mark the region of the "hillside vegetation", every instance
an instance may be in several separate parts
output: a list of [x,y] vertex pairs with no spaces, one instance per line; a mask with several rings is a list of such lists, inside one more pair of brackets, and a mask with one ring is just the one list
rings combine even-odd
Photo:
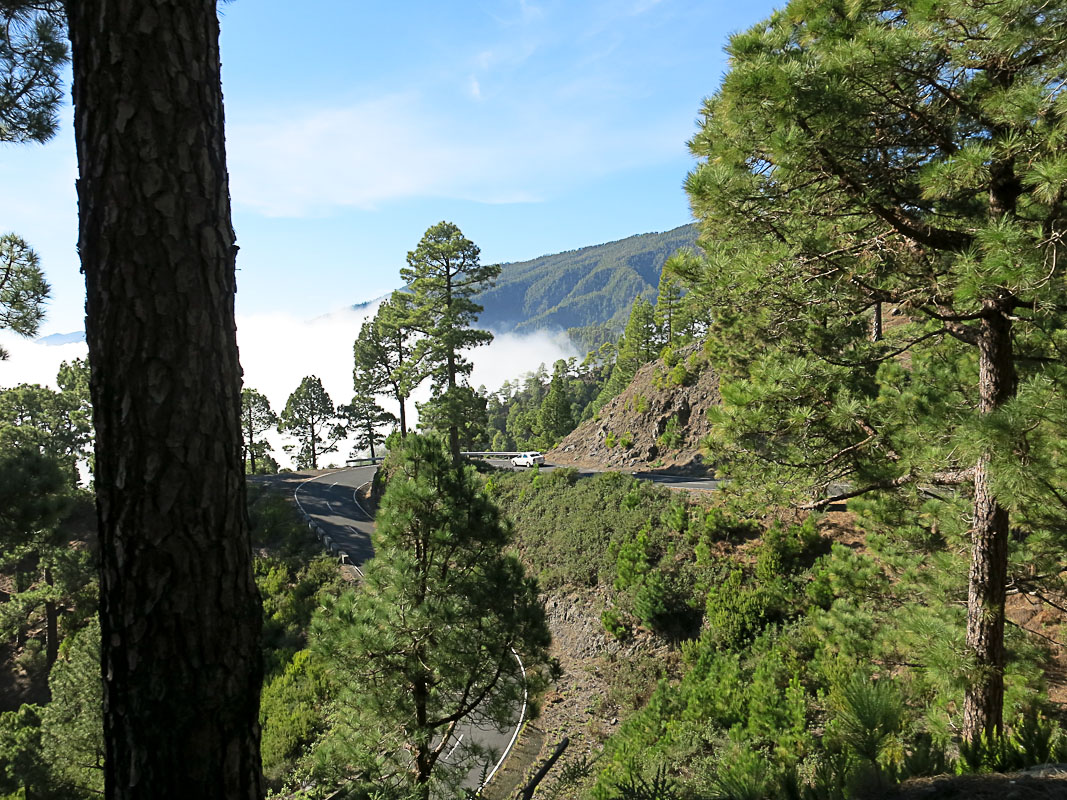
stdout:
[[[946,531],[946,546],[916,538],[921,531],[884,524],[885,509],[870,503],[849,514],[747,518],[732,513],[719,495],[686,496],[616,472],[582,479],[571,469],[543,473],[495,474],[488,480],[491,493],[516,522],[517,546],[556,608],[554,637],[567,642],[564,620],[598,613],[601,627],[556,649],[563,673],[545,702],[545,753],[566,734],[573,742],[543,790],[548,797],[641,798],[834,798],[891,796],[900,782],[956,772],[1010,771],[1067,757],[1067,738],[1047,716],[1058,708],[1049,699],[1047,673],[1058,668],[1046,637],[1061,640],[1059,618],[1012,606],[1006,710],[1013,736],[994,743],[970,745],[957,737],[967,671],[958,655],[963,645],[966,581],[965,530]],[[1065,789],[1062,780],[1029,778],[1028,787],[1052,798]],[[960,797],[975,796],[983,784],[963,781]]]
[[698,472],[706,471],[702,443],[710,432],[708,411],[719,402],[717,378],[699,344],[677,350],[667,350],[664,356],[640,367],[627,388],[569,434],[547,455],[552,464],[635,470],[672,468]]
[[[615,336],[622,332],[635,297],[642,295],[654,303],[664,262],[680,248],[695,246],[696,225],[688,224],[666,232],[636,235],[617,241],[541,257],[528,261],[504,264],[495,285],[475,298],[484,308],[479,323],[497,332],[530,332],[543,329],[605,328]],[[599,344],[593,330],[576,331],[572,333],[585,345]]]

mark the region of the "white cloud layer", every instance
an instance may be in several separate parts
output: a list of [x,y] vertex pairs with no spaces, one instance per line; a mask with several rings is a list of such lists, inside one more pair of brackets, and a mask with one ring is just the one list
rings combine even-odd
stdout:
[[0,347],[8,351],[10,358],[5,361],[0,361],[0,388],[9,388],[19,384],[37,384],[57,388],[56,379],[60,365],[65,361],[70,362],[77,358],[86,358],[88,352],[87,345],[83,342],[60,345],[46,345],[37,341],[16,336],[9,331],[0,331]]
[[[352,345],[364,320],[376,311],[376,305],[358,311],[346,309],[310,320],[301,320],[283,313],[238,316],[238,339],[245,384],[267,396],[273,409],[280,413],[288,397],[306,375],[317,375],[335,404],[349,402],[352,394]],[[496,391],[503,382],[534,370],[543,363],[550,367],[555,360],[578,355],[564,335],[543,331],[528,335],[502,334],[488,346],[475,349],[469,354],[475,364],[470,383]],[[23,382],[53,386],[61,362],[87,357],[86,343],[52,346],[0,331],[0,343],[10,354],[10,360],[0,362],[0,387],[10,387]],[[283,437],[276,434],[270,437],[279,463],[289,466],[290,460],[282,449]],[[351,445],[344,443],[338,453],[327,456],[323,463],[343,464]],[[428,384],[424,384],[412,399],[421,402],[429,396]],[[418,421],[413,401],[408,411],[410,421]],[[395,411],[383,397],[382,404]]]

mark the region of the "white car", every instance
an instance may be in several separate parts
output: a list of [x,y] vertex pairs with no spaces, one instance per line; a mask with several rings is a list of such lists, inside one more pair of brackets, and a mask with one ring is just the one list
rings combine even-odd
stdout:
[[521,453],[511,458],[511,463],[516,467],[532,467],[532,466],[545,463],[544,457],[540,452],[531,451]]

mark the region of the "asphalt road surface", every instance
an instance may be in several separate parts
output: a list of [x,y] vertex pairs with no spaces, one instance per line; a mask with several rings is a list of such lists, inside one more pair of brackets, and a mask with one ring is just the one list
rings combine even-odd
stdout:
[[[690,490],[716,490],[721,484],[721,480],[710,478],[699,478],[690,476],[660,472],[634,472],[633,475],[638,478],[665,485],[671,488]],[[519,471],[530,468],[522,467],[514,467],[508,459],[486,458],[486,462],[496,467],[509,468]],[[577,468],[579,475],[592,475],[600,472],[615,471],[625,472],[622,470],[597,470],[586,468]],[[551,464],[545,464],[538,468],[544,471],[550,471],[556,467]]]
[[351,468],[312,477],[303,481],[294,489],[294,497],[302,513],[321,529],[323,534],[344,557],[345,562],[358,567],[374,555],[370,537],[374,527],[373,518],[357,499],[356,493],[358,489],[371,481],[377,466]]

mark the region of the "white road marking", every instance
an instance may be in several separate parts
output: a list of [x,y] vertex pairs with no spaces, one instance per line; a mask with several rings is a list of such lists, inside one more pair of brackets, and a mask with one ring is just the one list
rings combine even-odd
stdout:
[[371,483],[370,480],[353,490],[352,497],[354,503],[369,521],[373,521],[374,518],[368,513],[358,501],[357,497],[359,490]]
[[452,756],[456,749],[460,744],[465,734],[460,734],[460,735],[456,742],[446,755],[445,755],[443,760],[448,760]]
[[517,652],[512,647],[512,653],[518,662],[523,678],[523,702],[520,711],[519,719],[511,739],[498,762],[479,787],[479,791],[486,786],[503,764],[509,755],[515,743],[524,723],[528,700],[526,674],[524,666]]

